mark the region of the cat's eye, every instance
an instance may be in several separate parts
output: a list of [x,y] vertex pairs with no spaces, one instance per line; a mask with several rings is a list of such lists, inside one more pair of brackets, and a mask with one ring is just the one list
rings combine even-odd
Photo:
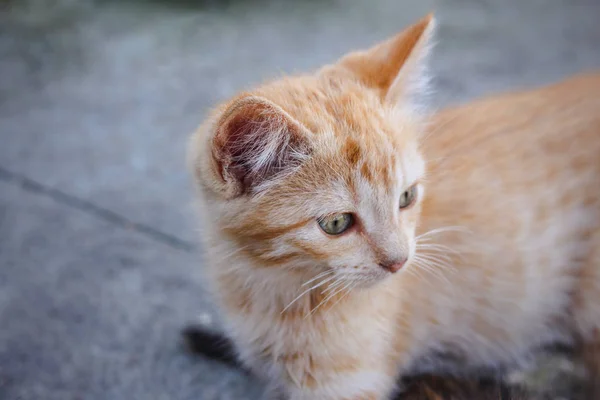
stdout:
[[408,189],[404,192],[402,194],[400,198],[399,207],[400,209],[404,209],[408,207],[413,204],[416,199],[417,195],[417,185],[413,185]]
[[330,235],[339,235],[341,234],[353,226],[354,222],[354,218],[352,214],[348,213],[339,213],[323,217],[318,219],[318,223],[321,229],[326,233]]

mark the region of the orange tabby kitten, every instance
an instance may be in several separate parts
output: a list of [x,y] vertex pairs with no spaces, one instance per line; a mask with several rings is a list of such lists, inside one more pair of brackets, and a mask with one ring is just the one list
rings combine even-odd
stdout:
[[241,94],[219,107],[193,137],[191,159],[199,190],[209,281],[242,362],[269,382],[273,395],[288,399],[341,400],[386,399],[393,393],[399,374],[443,369],[449,357],[466,366],[495,368],[520,359],[527,352],[556,341],[569,342],[576,334],[590,340],[600,323],[600,75],[583,76],[542,90],[500,96],[442,112],[427,123],[414,99],[426,90],[425,64],[435,22],[430,15],[397,36],[367,51],[352,53],[310,75],[285,78]]

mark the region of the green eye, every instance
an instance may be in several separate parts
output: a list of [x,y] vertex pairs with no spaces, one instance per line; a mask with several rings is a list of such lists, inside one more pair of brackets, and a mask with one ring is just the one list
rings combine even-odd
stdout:
[[417,187],[418,186],[414,185],[404,192],[402,194],[400,198],[399,208],[402,209],[406,208],[413,204],[417,196]]
[[338,235],[342,233],[351,227],[354,223],[354,218],[352,214],[348,213],[341,213],[323,217],[318,219],[319,225],[324,232],[330,235]]

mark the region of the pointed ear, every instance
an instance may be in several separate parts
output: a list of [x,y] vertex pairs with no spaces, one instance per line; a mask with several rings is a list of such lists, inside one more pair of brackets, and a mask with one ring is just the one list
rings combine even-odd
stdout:
[[229,106],[216,122],[211,152],[214,172],[224,194],[230,198],[259,191],[261,186],[279,176],[294,169],[311,153],[307,135],[307,129],[277,105],[264,98],[255,96],[245,96]]
[[432,44],[432,39],[435,28],[435,21],[433,14],[429,14],[418,22],[391,38],[365,51],[351,53],[340,60],[340,65],[350,70],[365,85],[379,92],[382,98],[391,103],[399,103],[406,100],[410,102],[414,101],[413,96],[420,96],[426,92],[428,83],[427,66],[427,60]]

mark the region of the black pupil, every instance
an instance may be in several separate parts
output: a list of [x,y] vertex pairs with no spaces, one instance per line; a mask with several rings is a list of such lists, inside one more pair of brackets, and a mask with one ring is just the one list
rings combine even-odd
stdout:
[[412,203],[414,195],[414,188],[410,188],[402,194],[401,202],[401,206],[402,208],[406,207],[411,203]]
[[342,217],[338,217],[333,221],[334,227],[334,229],[337,230],[342,223],[343,218]]

